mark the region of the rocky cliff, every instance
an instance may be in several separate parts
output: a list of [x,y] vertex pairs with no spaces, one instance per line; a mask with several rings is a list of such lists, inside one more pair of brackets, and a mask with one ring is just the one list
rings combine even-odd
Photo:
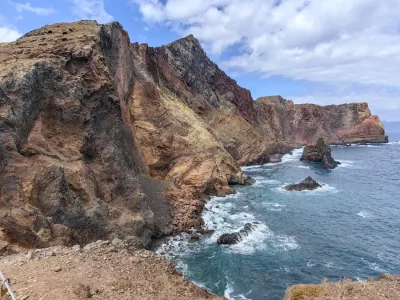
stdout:
[[293,101],[286,100],[279,96],[259,98],[255,102],[255,108],[259,128],[262,133],[270,138],[282,141],[286,141],[291,144],[306,145],[314,142],[321,137],[329,144],[370,143],[384,143],[388,141],[383,125],[377,116],[371,114],[367,103],[354,103],[339,105],[320,106],[312,104],[294,104]]
[[60,244],[85,243],[100,238],[135,236],[144,244],[148,243],[151,236],[201,226],[202,221],[199,215],[204,205],[204,195],[225,195],[232,192],[230,185],[247,183],[248,179],[242,173],[240,165],[267,163],[271,154],[287,152],[294,144],[307,144],[322,135],[330,143],[349,142],[385,142],[383,127],[378,118],[371,115],[366,104],[320,107],[313,105],[296,105],[279,97],[260,99],[254,102],[248,90],[242,88],[209,60],[197,40],[192,35],[162,47],[152,48],[144,44],[131,43],[128,36],[119,23],[100,25],[90,20],[68,24],[56,24],[32,31],[15,42],[2,45],[0,54],[0,253],[3,246],[16,243],[23,246],[38,247]]

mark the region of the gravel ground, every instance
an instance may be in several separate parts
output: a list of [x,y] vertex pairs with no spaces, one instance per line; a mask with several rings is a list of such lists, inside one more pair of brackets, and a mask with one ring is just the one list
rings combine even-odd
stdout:
[[100,241],[88,245],[81,249],[78,245],[71,248],[61,247],[54,247],[40,250],[36,250],[0,258],[0,270],[10,279],[13,289],[19,300],[57,300],[66,299],[70,300],[81,299],[138,299],[142,300],[211,299],[219,299],[200,288],[187,280],[177,271],[172,263],[150,251],[144,250],[129,251],[129,247],[120,240]]

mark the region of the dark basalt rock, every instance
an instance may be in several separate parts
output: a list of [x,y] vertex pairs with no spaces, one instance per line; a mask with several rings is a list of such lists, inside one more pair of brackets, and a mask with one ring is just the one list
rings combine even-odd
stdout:
[[217,241],[218,244],[224,244],[228,245],[235,244],[239,243],[243,238],[247,236],[256,228],[259,223],[255,222],[251,223],[247,223],[245,224],[243,229],[242,229],[238,232],[230,233],[226,233],[220,236]]
[[189,243],[193,243],[199,240],[201,236],[200,234],[196,233],[192,233],[190,239],[189,238]]
[[196,232],[199,233],[203,235],[204,234],[212,234],[216,231],[212,229],[201,229]]
[[292,184],[284,187],[283,189],[284,189],[288,191],[297,191],[310,190],[314,190],[322,186],[315,181],[314,179],[309,176],[306,179],[297,184]]
[[331,155],[331,151],[330,146],[326,144],[323,138],[319,138],[316,144],[312,145],[305,146],[302,156],[300,160],[302,161],[321,162],[324,169],[334,169],[341,163],[334,160]]

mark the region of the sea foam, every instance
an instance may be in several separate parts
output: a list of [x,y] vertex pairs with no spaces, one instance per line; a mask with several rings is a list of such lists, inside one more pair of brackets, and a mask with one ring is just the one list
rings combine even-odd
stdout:
[[[282,251],[290,251],[298,248],[298,245],[294,237],[276,234],[265,224],[259,221],[253,214],[246,212],[246,208],[239,209],[241,203],[240,196],[236,195],[223,198],[221,197],[213,197],[206,205],[207,210],[204,212],[203,217],[206,227],[216,231],[211,236],[205,239],[205,243],[212,244],[216,243],[218,237],[225,233],[239,232],[246,223],[255,222],[257,223],[255,227],[247,236],[243,236],[238,244],[226,246],[222,246],[225,252],[247,255],[251,255],[256,251],[265,249],[267,246]],[[280,210],[285,206],[278,203],[266,202],[265,204],[272,210]]]
[[340,165],[337,166],[340,168],[350,168],[354,167],[355,162],[350,160],[340,160]]
[[361,211],[357,213],[357,215],[365,219],[368,218],[372,217],[371,216],[371,214],[369,212],[365,211]]
[[256,180],[256,181],[252,186],[254,187],[266,185],[272,185],[281,184],[281,182],[277,180],[268,179],[264,177],[255,176],[252,178]]
[[224,294],[224,298],[225,297],[230,300],[248,300],[248,299],[245,295],[241,294],[237,295],[232,295],[234,294],[234,290],[232,284],[230,283],[228,283],[225,290]]
[[282,164],[293,161],[297,161],[301,158],[303,151],[304,147],[296,149],[295,149],[291,152],[293,153],[283,155],[281,159],[281,162],[275,163],[268,163],[263,166],[270,166]]

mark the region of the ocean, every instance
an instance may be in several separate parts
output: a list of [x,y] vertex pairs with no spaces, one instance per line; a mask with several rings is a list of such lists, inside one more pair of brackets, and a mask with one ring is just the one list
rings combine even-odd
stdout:
[[[400,142],[392,142],[388,144],[340,146],[332,146],[332,156],[343,164],[333,170],[325,170],[318,164],[298,161],[303,149],[296,149],[292,155],[286,155],[281,163],[243,168],[244,172],[257,180],[254,185],[236,187],[237,193],[226,197],[213,197],[207,204],[203,216],[207,227],[216,230],[214,234],[202,237],[200,241],[192,244],[188,242],[189,236],[184,234],[170,238],[158,248],[157,252],[173,260],[181,272],[192,281],[218,295],[224,295],[229,299],[282,300],[287,286],[300,283],[320,283],[325,277],[332,281],[348,278],[361,281],[385,273],[400,274]],[[221,234],[240,230],[246,222],[260,222],[255,230],[236,245],[226,246],[217,245],[216,240]],[[316,191],[287,192],[280,189],[284,185],[301,181],[309,175],[324,186]],[[391,135],[390,140],[400,140],[400,136]]]

